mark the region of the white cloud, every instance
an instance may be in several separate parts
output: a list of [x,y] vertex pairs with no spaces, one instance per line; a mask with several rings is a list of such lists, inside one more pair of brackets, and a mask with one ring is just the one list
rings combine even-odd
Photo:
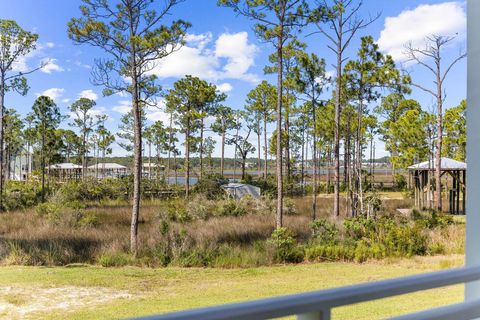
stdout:
[[64,103],[69,103],[70,101],[70,99],[68,98],[64,98],[66,99],[62,99],[61,102]]
[[36,95],[39,96],[47,96],[51,98],[52,100],[56,100],[62,96],[65,90],[66,89],[60,88],[50,88]]
[[158,62],[152,72],[161,78],[166,78],[171,77],[178,78],[187,75],[191,75],[214,81],[222,79],[241,79],[254,82],[258,81],[258,77],[248,72],[250,68],[254,65],[254,56],[258,50],[256,46],[248,42],[248,32],[241,32],[237,33],[224,33],[219,36],[214,45],[211,44],[212,40],[212,33],[197,34],[189,34],[186,38],[187,44],[175,52]]
[[52,48],[55,47],[55,43],[51,42],[48,42],[44,45],[48,48]]
[[88,90],[84,90],[79,93],[78,97],[81,98],[86,98],[92,100],[97,100],[98,98],[98,96],[93,90],[89,89]]
[[224,33],[217,39],[215,49],[215,56],[218,58],[227,58],[227,63],[223,66],[224,78],[236,78],[253,81],[257,81],[256,76],[248,73],[249,68],[254,65],[254,57],[257,50],[256,46],[248,43],[248,32],[241,32],[233,34]]
[[114,106],[112,109],[112,110],[122,114],[126,114],[131,111],[132,107],[131,106],[131,102],[127,100],[122,100],[118,102],[118,105]]
[[218,85],[217,86],[218,91],[219,91],[223,93],[225,93],[230,92],[233,88],[231,84],[229,83],[222,83]]
[[56,63],[57,59],[44,59],[43,62],[45,65],[42,69],[41,67],[41,71],[45,73],[50,74],[53,72],[60,72],[64,71],[64,69]]
[[402,61],[406,61],[406,56],[403,54],[405,45],[411,41],[414,47],[423,47],[424,43],[425,37],[434,34],[448,36],[459,34],[458,40],[462,39],[466,29],[466,14],[463,2],[445,2],[443,3],[428,5],[426,4],[420,5],[414,9],[402,11],[398,16],[385,18],[384,28],[381,32],[378,43],[381,50],[391,55],[395,60]]

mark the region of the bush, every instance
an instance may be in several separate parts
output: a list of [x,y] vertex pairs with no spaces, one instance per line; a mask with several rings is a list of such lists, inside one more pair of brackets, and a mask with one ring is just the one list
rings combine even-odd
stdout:
[[40,182],[32,180],[27,182],[13,181],[8,181],[6,187],[5,191],[6,195],[3,205],[5,210],[11,211],[13,210],[24,209],[35,206],[39,203],[41,196],[41,187]]
[[274,230],[268,242],[272,247],[274,251],[274,259],[276,262],[280,262],[297,263],[303,261],[304,253],[302,249],[298,247],[295,239],[290,231],[283,227]]
[[195,184],[194,191],[195,192],[202,194],[209,200],[218,199],[224,196],[226,192],[220,187],[228,183],[228,179],[224,178],[221,174],[209,174],[198,180],[197,184]]
[[337,238],[339,231],[336,225],[332,223],[325,219],[317,219],[312,222],[311,226],[312,232],[312,237],[316,242],[324,244],[335,244],[338,240]]
[[218,215],[221,216],[241,216],[247,214],[247,213],[246,209],[241,206],[241,202],[233,199],[229,199],[219,208]]

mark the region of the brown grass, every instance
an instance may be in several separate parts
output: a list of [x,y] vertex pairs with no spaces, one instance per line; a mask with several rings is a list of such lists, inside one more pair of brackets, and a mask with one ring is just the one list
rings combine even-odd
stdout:
[[[53,223],[37,215],[34,209],[0,214],[0,261],[5,264],[50,265],[64,265],[74,263],[97,263],[102,254],[128,252],[129,248],[130,217],[131,209],[127,203],[117,201],[90,206],[87,210],[96,214],[99,222],[96,226],[80,227],[73,227],[59,223]],[[165,247],[167,241],[177,241],[176,246],[180,249],[201,247],[211,249],[227,245],[233,251],[247,250],[257,242],[268,239],[275,227],[273,213],[251,214],[237,217],[227,216],[210,218],[206,220],[194,220],[187,223],[169,222],[170,234],[168,239],[162,231],[162,221],[160,213],[166,205],[165,201],[143,201],[139,228],[140,242],[143,246],[139,249],[143,254],[157,257],[159,248]],[[306,241],[310,238],[311,206],[312,196],[290,199],[296,214],[284,216],[285,226],[292,231],[300,242]],[[453,225],[443,230],[431,231],[431,241],[442,245],[447,253],[463,253],[464,226]],[[395,212],[396,208],[411,208],[411,200],[397,198],[383,201],[383,212]],[[318,196],[318,217],[331,217],[331,196]],[[175,240],[172,234],[184,239]]]

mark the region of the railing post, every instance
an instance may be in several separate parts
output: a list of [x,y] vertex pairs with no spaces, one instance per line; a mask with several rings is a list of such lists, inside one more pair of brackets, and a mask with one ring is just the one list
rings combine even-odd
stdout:
[[[467,3],[467,115],[467,157],[466,202],[466,249],[465,253],[467,266],[480,266],[480,198],[479,194],[480,190],[480,154],[478,147],[480,144],[480,18],[480,0],[468,0]],[[480,281],[475,281],[470,283],[466,284],[465,295],[465,299],[469,301],[480,298]]]
[[302,314],[297,315],[297,320],[330,320],[331,318],[331,311],[330,309],[326,309],[316,312],[314,312]]

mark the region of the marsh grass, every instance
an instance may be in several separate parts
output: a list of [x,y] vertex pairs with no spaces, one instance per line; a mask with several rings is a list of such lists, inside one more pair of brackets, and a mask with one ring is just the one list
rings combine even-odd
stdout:
[[[54,222],[38,214],[35,209],[7,212],[0,215],[0,263],[6,265],[65,265],[78,263],[97,264],[105,266],[122,266],[126,265],[157,266],[173,265],[182,266],[206,266],[227,268],[269,265],[275,263],[272,249],[266,244],[275,228],[273,211],[274,205],[271,200],[255,203],[251,199],[240,205],[254,213],[235,215],[210,214],[206,218],[196,213],[185,221],[167,220],[164,215],[165,211],[175,208],[183,210],[183,199],[143,201],[139,229],[141,247],[136,258],[129,254],[129,238],[131,209],[127,202],[119,200],[108,200],[92,203],[84,203],[86,214],[95,217],[96,224],[72,225],[62,220],[62,215]],[[289,203],[291,214],[284,216],[284,224],[301,246],[311,240],[311,196],[301,198],[291,198]],[[463,253],[464,226],[459,222],[442,229],[429,231],[429,243],[438,249],[430,254]],[[216,210],[227,203],[194,198],[188,206],[198,210]],[[411,200],[397,198],[383,200],[382,211],[395,213],[396,208],[404,208],[411,205]],[[318,217],[331,217],[331,199],[327,196],[319,196]],[[341,226],[341,220],[333,222]]]

